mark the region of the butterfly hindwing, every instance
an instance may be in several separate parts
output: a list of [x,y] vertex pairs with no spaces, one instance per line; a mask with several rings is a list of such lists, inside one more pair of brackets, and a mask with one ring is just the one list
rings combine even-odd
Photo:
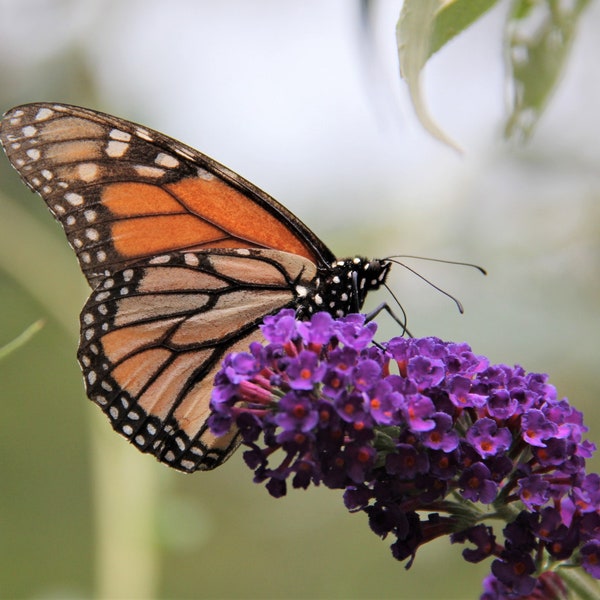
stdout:
[[133,123],[94,111],[66,105],[38,103],[17,107],[5,114],[0,130],[0,139],[10,160],[30,188],[40,194],[64,229],[90,285],[94,287],[103,278],[141,259],[169,252],[218,248],[268,248],[300,255],[317,264],[331,264],[335,257],[314,234],[283,206],[235,173],[206,156],[164,135]]
[[187,472],[215,467],[222,463],[237,445],[235,433],[215,439],[206,426],[212,382],[225,352],[248,350],[249,342],[261,339],[257,326],[265,315],[296,302],[294,291],[296,286],[310,286],[315,274],[314,265],[302,257],[276,251],[258,250],[223,250],[207,252],[172,253],[138,263],[104,279],[91,295],[82,312],[79,357],[89,397],[106,413],[114,428],[144,452],[149,452],[170,466]]

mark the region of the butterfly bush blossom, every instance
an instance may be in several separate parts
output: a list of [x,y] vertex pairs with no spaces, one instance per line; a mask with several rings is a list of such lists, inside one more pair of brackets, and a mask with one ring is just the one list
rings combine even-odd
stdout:
[[[528,373],[520,366],[494,365],[463,343],[448,343],[436,338],[395,338],[381,347],[372,343],[376,325],[357,314],[334,320],[328,313],[317,313],[308,321],[296,321],[292,309],[265,318],[262,332],[268,344],[253,343],[248,352],[229,354],[215,380],[209,424],[213,433],[220,436],[236,425],[246,448],[243,459],[254,472],[254,482],[264,482],[272,497],[285,496],[288,487],[307,488],[311,483],[344,490],[344,503],[349,510],[366,513],[371,528],[379,537],[391,539],[392,556],[410,566],[420,545],[446,534],[452,543],[468,544],[462,555],[467,562],[491,561],[491,574],[484,580],[482,598],[566,598],[565,574],[567,566],[581,566],[592,577],[600,580],[600,476],[585,473],[585,461],[596,447],[581,437],[587,431],[580,412],[558,396],[544,374]],[[487,522],[501,520],[501,532]]]

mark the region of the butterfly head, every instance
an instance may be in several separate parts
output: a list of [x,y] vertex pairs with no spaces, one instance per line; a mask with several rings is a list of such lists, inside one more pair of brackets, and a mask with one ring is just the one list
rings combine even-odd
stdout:
[[326,311],[336,317],[340,317],[349,313],[359,312],[363,305],[368,292],[375,290],[385,283],[391,265],[389,261],[359,257],[336,260],[328,269],[320,269],[314,290],[299,311],[300,316],[319,311]]

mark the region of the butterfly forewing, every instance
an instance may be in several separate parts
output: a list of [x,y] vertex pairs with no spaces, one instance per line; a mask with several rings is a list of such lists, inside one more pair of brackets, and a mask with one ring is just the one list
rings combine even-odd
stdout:
[[335,257],[312,232],[275,200],[233,172],[204,155],[157,132],[108,115],[72,106],[51,104],[30,104],[11,109],[4,117],[0,131],[0,139],[10,160],[30,188],[41,195],[63,227],[92,288],[103,278],[142,258],[155,256],[166,252],[215,248],[270,248],[303,256],[316,264],[330,264]]

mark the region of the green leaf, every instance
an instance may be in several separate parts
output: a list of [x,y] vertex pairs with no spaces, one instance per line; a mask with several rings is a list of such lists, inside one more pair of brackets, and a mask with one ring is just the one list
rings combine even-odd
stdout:
[[431,37],[435,15],[439,5],[439,0],[405,0],[397,26],[396,31],[401,76],[406,80],[413,105],[418,118],[426,130],[438,140],[458,150],[458,146],[442,131],[430,116],[423,97],[420,75],[422,69],[430,55]]
[[420,74],[428,59],[451,39],[466,28],[496,3],[498,0],[405,0],[396,30],[401,76],[406,80],[413,105],[418,118],[429,133],[439,140],[458,150],[459,148],[439,127],[431,117],[426,105],[421,84]]
[[41,330],[44,324],[44,321],[40,319],[29,326],[20,334],[15,338],[0,348],[0,360],[4,359],[7,356],[21,346],[27,343],[35,334]]
[[434,54],[450,40],[468,27],[498,2],[498,0],[451,0],[444,2],[437,12],[435,16],[430,42],[430,55]]
[[590,0],[575,0],[571,3],[558,0],[514,0],[506,26],[508,57],[508,67],[511,76],[513,92],[511,112],[505,127],[505,137],[514,139],[523,140],[530,136],[556,86],[569,54],[578,20]]

